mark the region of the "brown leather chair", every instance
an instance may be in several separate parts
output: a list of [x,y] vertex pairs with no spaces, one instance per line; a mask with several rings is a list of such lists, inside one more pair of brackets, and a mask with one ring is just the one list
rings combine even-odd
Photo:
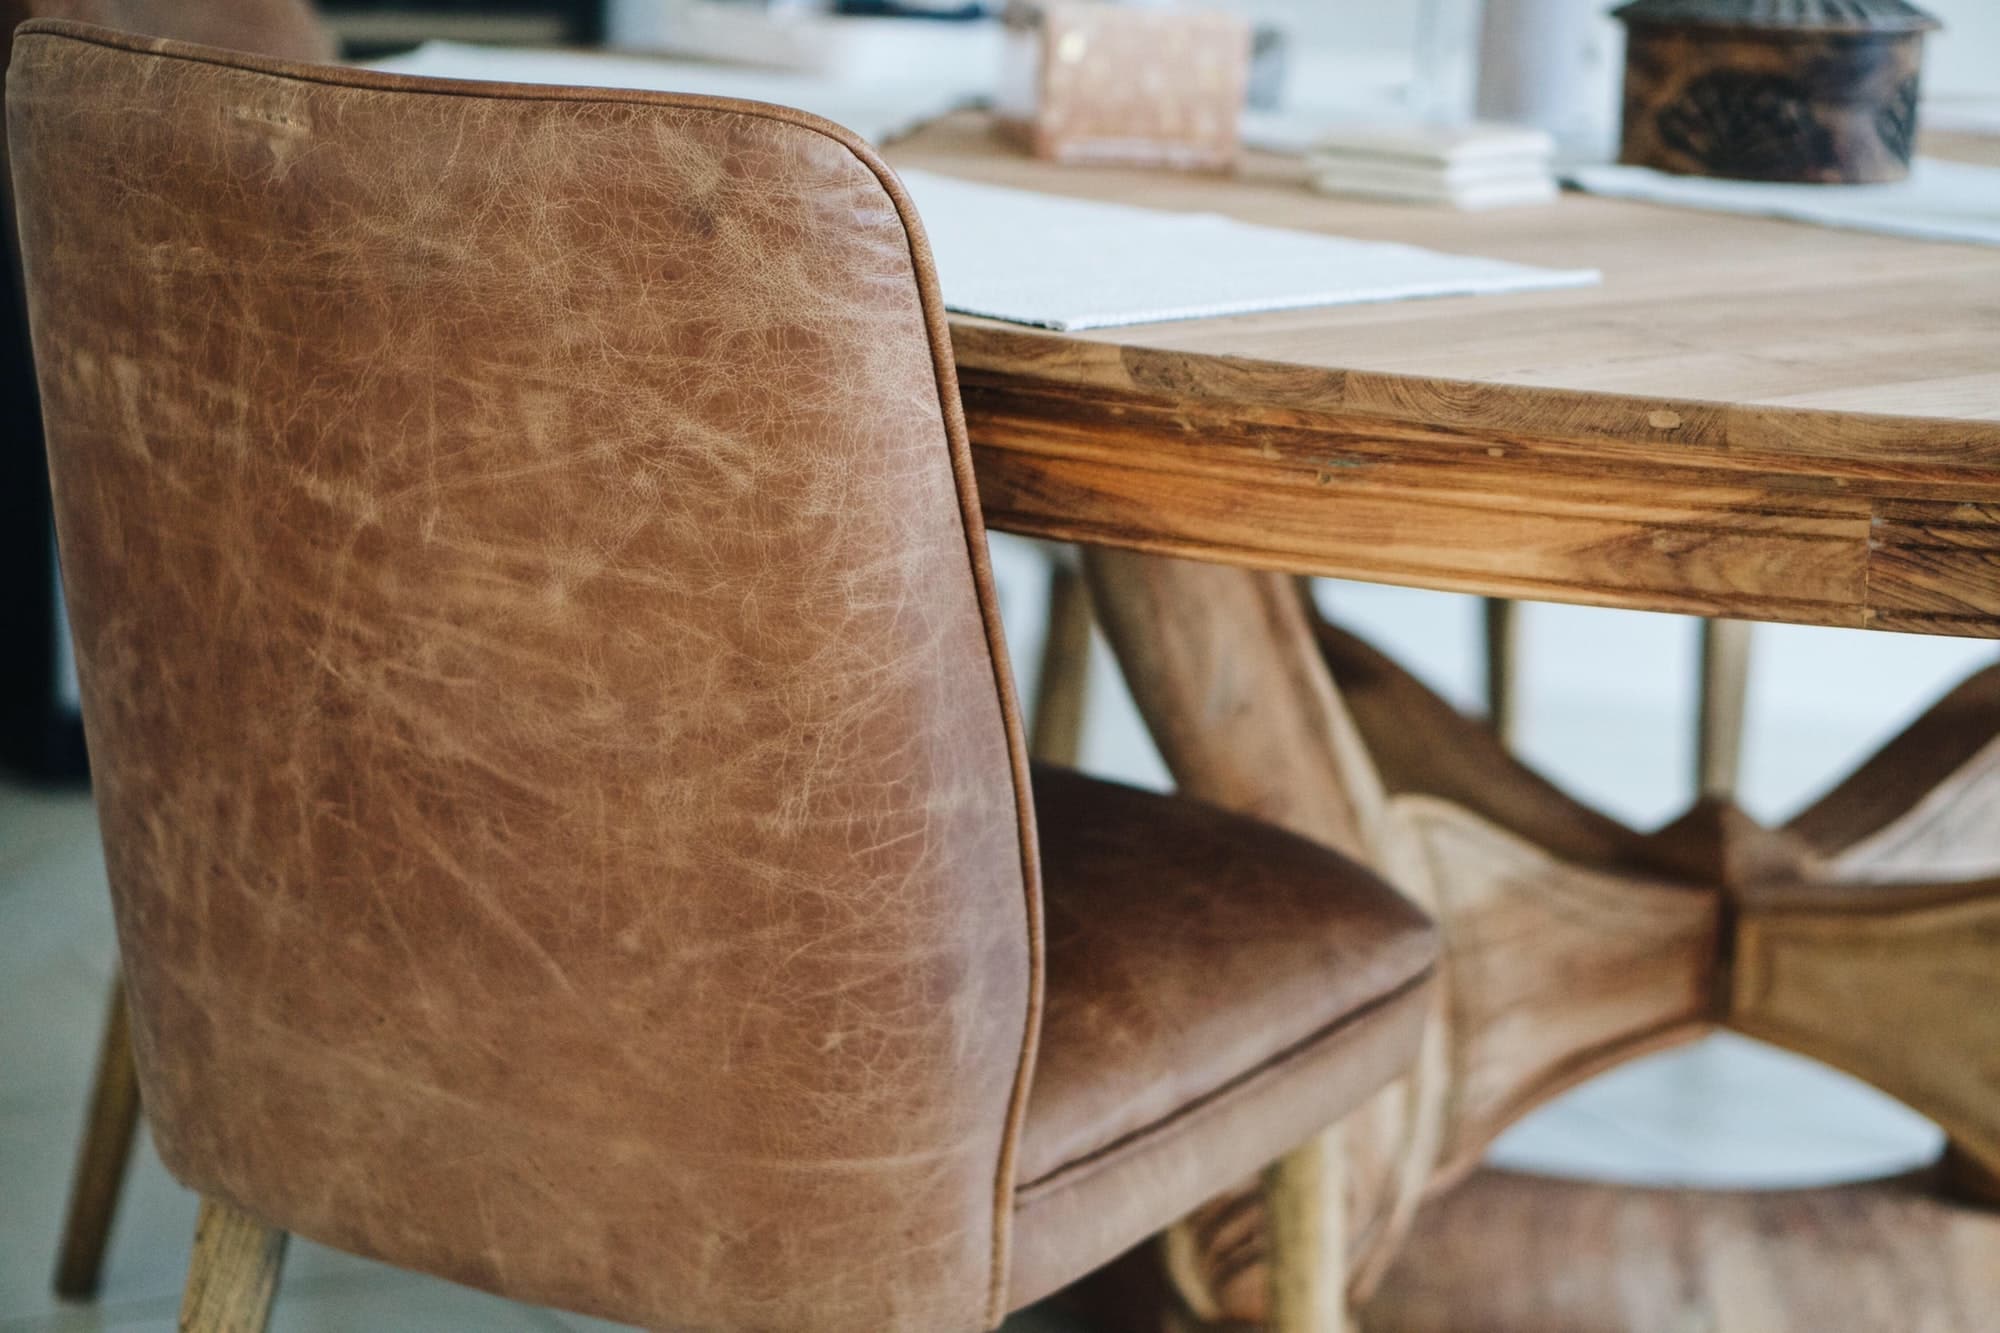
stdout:
[[86,718],[148,1118],[168,1168],[207,1197],[183,1326],[260,1325],[282,1231],[524,1299],[651,1325],[750,1330],[975,1329],[1047,1294],[1312,1137],[1396,1073],[1418,1040],[1436,948],[1430,925],[1380,880],[1318,845],[1205,807],[1046,770],[1028,780],[942,313],[922,232],[894,176],[852,135],[794,111],[692,97],[434,82],[291,64],[39,21],[18,36],[7,108],[25,269]]
[[[306,0],[0,0],[0,66],[10,54],[15,27],[32,18],[68,18],[126,31],[199,42],[289,59],[324,60],[334,56],[337,43]],[[76,1300],[95,1293],[139,1113],[123,1000],[115,985],[58,1258],[54,1285],[59,1295]],[[0,483],[12,491],[18,508],[8,556],[10,575],[42,584],[48,582],[49,519],[38,407],[14,242],[11,192],[0,186],[6,196],[5,261],[0,266],[0,399],[7,420]],[[51,622],[22,625],[21,631],[42,640],[57,631]],[[47,692],[47,683],[36,683],[29,692],[37,697]],[[74,742],[65,742],[50,753],[70,751]]]

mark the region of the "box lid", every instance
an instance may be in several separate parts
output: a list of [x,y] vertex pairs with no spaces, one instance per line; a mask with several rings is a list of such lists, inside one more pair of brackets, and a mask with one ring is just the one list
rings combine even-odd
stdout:
[[1772,29],[1817,32],[1887,33],[1928,31],[1942,26],[1937,19],[1905,0],[1636,0],[1613,12],[1614,16],[1629,24]]

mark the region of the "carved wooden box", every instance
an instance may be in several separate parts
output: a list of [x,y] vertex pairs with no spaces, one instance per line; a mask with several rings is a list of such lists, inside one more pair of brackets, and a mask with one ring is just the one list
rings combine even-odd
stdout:
[[1923,35],[1940,24],[1905,0],[1638,0],[1615,12],[1629,27],[1621,162],[1683,174],[1804,183],[1874,183],[1906,177],[1915,138]]

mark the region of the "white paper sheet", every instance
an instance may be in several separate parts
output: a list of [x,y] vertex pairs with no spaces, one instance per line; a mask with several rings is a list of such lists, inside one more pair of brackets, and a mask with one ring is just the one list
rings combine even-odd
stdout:
[[980,92],[949,81],[925,80],[853,82],[793,73],[670,59],[529,48],[505,48],[435,40],[409,52],[370,63],[369,68],[417,76],[538,84],[677,92],[753,100],[797,108],[839,123],[872,143],[884,143],[972,100]]
[[1839,228],[1871,231],[1919,239],[2000,245],[2000,169],[1920,157],[1907,181],[1880,185],[1801,185],[1734,181],[1673,175],[1633,166],[1593,166],[1574,168],[1564,174],[1578,187],[1593,193],[1706,210],[1767,216]]
[[[911,171],[902,174],[916,200],[939,264],[946,304],[955,310],[1065,330],[1321,305],[1583,285],[1598,281],[1594,272],[1565,272],[1242,224],[1223,218],[1087,203]],[[964,103],[970,91],[939,81],[858,84],[787,73],[654,58],[432,42],[371,67],[410,75],[538,84],[674,91],[755,100],[796,107],[827,118],[882,143]]]
[[901,173],[923,220],[938,266],[945,305],[960,312],[1066,331],[1317,306],[1586,286],[1600,281],[1595,270],[1554,270],[1420,249],[1247,224],[1212,214],[1182,214],[1091,202],[979,184],[914,169]]

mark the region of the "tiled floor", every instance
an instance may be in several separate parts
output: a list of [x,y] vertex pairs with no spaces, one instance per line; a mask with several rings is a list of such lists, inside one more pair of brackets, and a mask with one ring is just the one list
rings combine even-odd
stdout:
[[[66,1310],[52,1299],[47,1280],[113,958],[102,866],[89,799],[0,785],[0,1330],[171,1330],[196,1207],[143,1146],[117,1226],[101,1302]],[[1619,1070],[1541,1112],[1505,1137],[1496,1155],[1518,1165],[1652,1181],[1799,1184],[1905,1165],[1935,1151],[1936,1131],[1891,1101],[1805,1063],[1740,1041],[1721,1041]],[[1673,813],[1685,767],[1687,625],[1683,622],[1536,608],[1531,643],[1528,751],[1564,780],[1633,820],[1656,821]],[[1974,649],[1842,636],[1837,650],[1788,630],[1764,644],[1748,768],[1753,806],[1779,808],[1796,801],[1978,659]],[[592,1327],[592,1321],[509,1303],[299,1242],[288,1257],[275,1327],[282,1333],[360,1330],[561,1330]],[[1343,614],[1464,699],[1475,667],[1469,606],[1387,590],[1342,588],[1334,594]],[[1159,769],[1103,662],[1086,760],[1099,770],[1157,782]],[[1036,589],[1024,552],[1001,544],[1012,619],[1034,625]],[[1011,1333],[1060,1333],[1061,1320],[1032,1312],[1009,1325]],[[1016,660],[1033,663],[1033,643],[1019,643]]]

